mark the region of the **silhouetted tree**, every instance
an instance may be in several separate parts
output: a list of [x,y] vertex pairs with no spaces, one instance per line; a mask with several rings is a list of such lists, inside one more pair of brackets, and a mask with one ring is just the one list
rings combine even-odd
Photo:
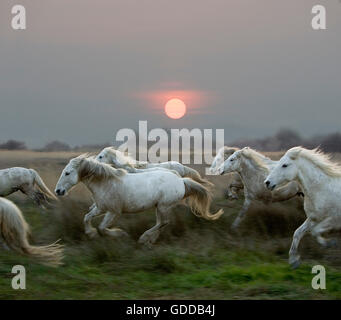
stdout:
[[341,134],[339,133],[334,133],[328,135],[323,138],[320,144],[321,149],[322,149],[326,152],[341,152]]
[[0,149],[13,150],[23,150],[27,149],[26,144],[23,142],[15,140],[8,140],[8,141],[2,144],[0,144]]
[[71,147],[67,144],[63,142],[57,141],[57,140],[46,144],[41,150],[42,151],[52,152],[53,151],[70,151],[71,149]]
[[295,146],[301,145],[303,141],[302,140],[302,139],[298,133],[290,129],[281,129],[276,133],[274,138],[278,140],[279,145],[278,146],[279,150],[287,150]]

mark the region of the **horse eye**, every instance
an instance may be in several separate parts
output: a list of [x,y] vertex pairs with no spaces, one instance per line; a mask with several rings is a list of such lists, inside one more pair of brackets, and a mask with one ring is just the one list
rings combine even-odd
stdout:
[[100,156],[99,159],[102,159],[103,157],[104,156]]
[[235,159],[230,159],[231,162],[235,161],[233,160]]
[[282,167],[283,168],[285,168],[289,166],[287,164],[283,164]]
[[70,175],[70,173],[68,172],[66,172],[65,175],[66,176]]

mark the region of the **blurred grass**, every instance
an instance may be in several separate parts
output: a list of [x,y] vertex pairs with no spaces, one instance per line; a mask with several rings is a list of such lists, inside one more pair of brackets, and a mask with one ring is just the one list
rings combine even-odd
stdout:
[[[234,208],[225,208],[226,214],[219,221],[209,222],[194,217],[185,207],[179,206],[175,208],[171,223],[152,250],[138,246],[135,240],[155,222],[154,213],[150,212],[122,217],[120,225],[131,234],[132,239],[126,240],[103,238],[89,240],[83,235],[82,216],[89,204],[70,199],[63,201],[61,205],[44,212],[27,201],[18,203],[32,227],[32,241],[36,243],[46,243],[61,238],[66,247],[66,252],[63,266],[59,268],[52,268],[40,265],[34,261],[11,252],[0,251],[0,299],[7,299],[341,299],[341,283],[340,252],[321,249],[310,237],[302,241],[301,249],[303,264],[298,270],[291,270],[287,263],[287,253],[291,240],[291,233],[303,217],[295,201],[291,202],[284,213],[282,206],[272,206],[264,208],[264,212],[258,207],[252,208],[239,234],[232,234],[228,227],[241,205],[240,200]],[[327,273],[327,290],[316,291],[311,288],[311,267],[317,264],[325,265]],[[22,264],[26,267],[27,277],[27,289],[19,291],[11,289],[11,267],[16,264]],[[276,228],[271,227],[275,222]],[[226,202],[221,200],[216,203]]]
[[[209,177],[215,185],[216,200],[212,209],[223,207],[226,213],[217,221],[206,221],[193,216],[186,207],[178,205],[172,212],[170,225],[166,228],[156,244],[151,250],[140,247],[136,242],[140,235],[155,224],[155,215],[153,211],[132,215],[123,215],[118,225],[130,234],[131,240],[103,238],[89,240],[84,236],[83,217],[91,203],[89,192],[79,185],[57,206],[44,211],[19,194],[10,197],[22,210],[32,230],[31,243],[48,244],[60,238],[65,247],[64,265],[58,268],[51,268],[37,264],[34,260],[0,249],[0,299],[341,299],[341,249],[325,249],[319,246],[313,238],[306,236],[302,241],[299,249],[303,264],[298,270],[291,270],[287,262],[289,248],[294,230],[304,221],[305,217],[300,200],[268,205],[252,205],[238,233],[231,232],[230,227],[242,204],[243,199],[230,203],[221,197],[229,177]],[[69,153],[1,152],[0,157],[0,168],[15,166],[31,167],[38,171],[51,190],[68,159],[76,154]],[[27,289],[19,291],[11,289],[11,268],[17,264],[25,265],[27,274]],[[311,288],[311,267],[318,264],[326,266],[327,289],[316,291]],[[280,153],[269,155],[273,158],[278,158]],[[94,225],[98,224],[101,218],[95,218]],[[195,167],[203,172],[202,167]]]

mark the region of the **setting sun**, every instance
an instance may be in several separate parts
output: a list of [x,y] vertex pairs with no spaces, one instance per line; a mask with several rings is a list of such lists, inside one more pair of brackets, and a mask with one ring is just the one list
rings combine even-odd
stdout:
[[185,103],[181,100],[176,98],[173,98],[168,101],[165,106],[165,112],[168,117],[172,119],[179,119],[183,117],[186,113],[186,107]]

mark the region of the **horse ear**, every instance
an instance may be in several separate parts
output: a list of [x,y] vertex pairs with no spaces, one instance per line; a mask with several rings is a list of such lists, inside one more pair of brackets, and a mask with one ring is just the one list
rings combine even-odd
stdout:
[[[241,152],[239,153],[244,153],[249,154],[247,153],[251,150],[250,149],[249,147],[245,147],[240,150]],[[238,155],[239,157],[239,154]]]
[[228,147],[224,150],[224,154],[226,158],[226,159],[236,151],[237,150],[233,148],[229,148]]
[[289,153],[289,158],[292,160],[296,160],[301,151],[301,149],[297,149],[299,150],[294,150]]

